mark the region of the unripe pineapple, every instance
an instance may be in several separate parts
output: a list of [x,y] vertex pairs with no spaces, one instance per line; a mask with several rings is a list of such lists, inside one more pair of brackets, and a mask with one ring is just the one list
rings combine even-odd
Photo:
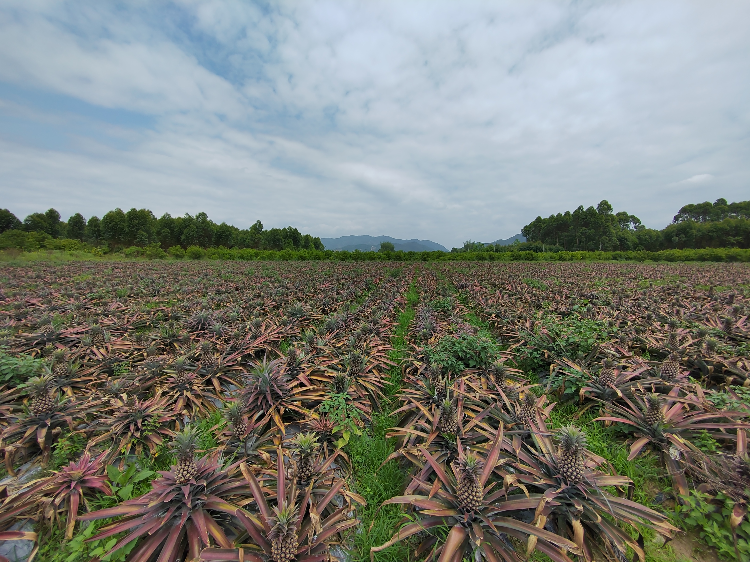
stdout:
[[347,393],[350,386],[350,382],[349,378],[345,373],[337,372],[334,376],[331,383],[333,392],[336,394],[343,394]]
[[440,432],[456,435],[458,431],[458,418],[456,408],[451,398],[447,396],[443,401],[440,408],[440,415],[438,423],[438,428]]
[[517,408],[517,417],[519,421],[528,427],[536,422],[536,396],[532,393],[527,391],[521,401]]
[[91,345],[96,346],[102,346],[105,342],[105,337],[103,329],[99,325],[95,325],[90,328],[89,335],[91,339]]
[[29,408],[32,414],[36,416],[42,416],[50,414],[55,410],[56,401],[53,395],[53,379],[51,375],[47,374],[39,377],[32,377],[26,384],[28,391],[32,398]]
[[483,466],[483,462],[477,457],[468,452],[465,457],[459,460],[458,469],[460,477],[457,485],[456,494],[460,507],[466,511],[473,511],[477,509],[482,505],[483,497],[483,488],[479,480],[479,476]]
[[61,349],[58,349],[52,353],[52,373],[56,378],[64,376],[67,372],[67,365],[65,361],[65,351]]
[[181,357],[176,359],[174,364],[175,372],[174,378],[174,382],[179,385],[183,385],[188,382],[190,373],[186,369],[186,357]]
[[616,380],[616,372],[614,368],[614,362],[606,358],[602,363],[602,368],[599,374],[598,378],[598,382],[601,386],[608,387],[613,386]]
[[201,363],[204,368],[210,371],[216,367],[217,362],[213,352],[213,347],[211,342],[205,341],[201,342],[199,350]]
[[652,426],[655,426],[664,422],[664,415],[661,409],[661,400],[657,394],[650,394],[647,398],[647,408],[645,414],[645,418],[647,423]]
[[272,520],[273,526],[268,534],[268,538],[271,543],[272,557],[273,562],[289,562],[295,559],[299,543],[295,522],[297,515],[296,509],[292,506],[287,506],[280,508],[274,506],[274,511],[276,515]]
[[177,463],[174,469],[175,478],[177,485],[183,485],[194,479],[197,473],[197,467],[195,461],[195,454],[197,446],[197,431],[188,426],[180,432],[176,434],[172,446],[172,450],[177,459]]
[[663,362],[660,367],[660,377],[666,381],[672,381],[679,375],[680,371],[679,355],[675,353],[670,354],[668,359]]
[[678,337],[676,329],[678,325],[675,319],[670,319],[668,322],[668,329],[667,346],[672,349],[676,349],[678,346]]
[[584,453],[586,445],[586,439],[585,435],[581,430],[574,426],[567,426],[558,430],[559,447],[557,463],[560,474],[568,483],[573,484],[580,482],[583,478],[585,468],[584,459]]
[[316,454],[319,446],[316,435],[312,432],[298,434],[294,439],[291,444],[294,449],[297,463],[297,478],[302,483],[308,483],[315,473],[315,468]]
[[247,424],[245,421],[241,404],[238,402],[233,402],[228,405],[225,411],[225,417],[231,425],[233,436],[239,440],[242,440],[247,432]]

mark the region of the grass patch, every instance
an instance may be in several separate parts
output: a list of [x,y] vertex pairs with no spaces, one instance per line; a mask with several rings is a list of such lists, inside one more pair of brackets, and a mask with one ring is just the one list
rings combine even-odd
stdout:
[[[351,549],[349,553],[351,560],[364,562],[370,560],[370,548],[385,543],[396,532],[404,514],[403,509],[398,505],[381,507],[383,501],[403,493],[405,482],[405,474],[396,461],[384,462],[395,450],[395,440],[385,438],[386,433],[397,421],[388,414],[396,408],[395,396],[401,389],[401,364],[406,346],[406,337],[415,313],[415,307],[419,300],[419,292],[413,281],[406,294],[406,305],[400,315],[391,341],[392,347],[390,358],[395,364],[389,371],[385,391],[386,397],[382,402],[383,411],[373,417],[373,422],[367,433],[362,435],[353,435],[345,449],[352,463],[354,481],[353,488],[366,499],[367,505],[357,511],[361,522],[353,535]],[[409,559],[409,543],[398,544],[375,555],[375,560],[382,562],[401,562]]]

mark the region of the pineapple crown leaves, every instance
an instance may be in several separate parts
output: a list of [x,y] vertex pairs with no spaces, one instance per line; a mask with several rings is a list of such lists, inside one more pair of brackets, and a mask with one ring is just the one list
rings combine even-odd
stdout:
[[467,478],[478,478],[484,467],[484,461],[474,454],[470,452],[467,447],[467,452],[459,460],[458,467],[462,477]]
[[224,415],[225,419],[231,423],[237,423],[241,421],[244,415],[244,411],[240,402],[235,401],[230,403],[225,407],[224,411]]
[[587,444],[585,433],[575,426],[569,425],[561,428],[557,431],[557,439],[562,450],[580,452],[584,450]]
[[274,506],[273,511],[275,515],[268,519],[272,526],[270,531],[268,534],[268,538],[272,540],[283,537],[295,524],[298,513],[296,506],[292,505],[284,505],[280,506]]
[[48,373],[46,373],[39,376],[31,377],[22,387],[26,389],[30,395],[37,396],[50,393],[53,388],[54,379],[52,375]]
[[171,447],[171,449],[178,459],[189,459],[193,457],[197,449],[199,433],[195,428],[188,425],[181,431],[175,434]]
[[298,433],[291,442],[291,446],[296,450],[301,457],[307,457],[315,453],[319,446],[317,435],[313,432],[307,432],[305,433]]

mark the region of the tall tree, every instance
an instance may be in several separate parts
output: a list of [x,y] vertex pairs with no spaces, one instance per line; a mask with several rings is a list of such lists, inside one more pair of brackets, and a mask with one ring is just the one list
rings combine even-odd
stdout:
[[67,224],[67,237],[73,239],[83,241],[86,233],[86,222],[83,216],[79,213],[76,213],[70,217]]
[[96,216],[92,216],[87,222],[85,235],[87,240],[94,243],[98,242],[101,238],[101,223],[100,219]]
[[23,224],[14,214],[7,209],[0,209],[0,233],[13,229],[22,229]]

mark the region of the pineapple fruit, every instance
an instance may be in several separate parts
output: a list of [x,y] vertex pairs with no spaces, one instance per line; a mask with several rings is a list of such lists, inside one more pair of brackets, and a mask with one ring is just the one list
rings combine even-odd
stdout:
[[479,480],[479,476],[483,468],[483,463],[478,457],[468,452],[465,457],[459,460],[458,467],[459,479],[457,483],[456,494],[460,507],[466,511],[473,511],[477,509],[481,506],[483,499],[483,488]]
[[558,432],[559,446],[557,463],[560,474],[568,483],[573,484],[580,482],[583,478],[585,468],[584,455],[586,444],[585,434],[579,429],[574,426],[567,426],[562,428]]
[[671,353],[666,361],[661,363],[659,375],[665,381],[672,381],[680,374],[680,368],[679,355],[676,353]]
[[452,399],[447,395],[440,407],[440,415],[438,423],[438,428],[441,432],[456,435],[458,431],[458,418],[457,411]]
[[32,414],[36,416],[43,416],[53,413],[55,409],[56,401],[53,391],[53,379],[51,375],[44,375],[40,377],[32,377],[27,383],[28,391],[32,398],[29,407]]
[[272,519],[274,524],[269,533],[267,538],[271,541],[272,559],[275,562],[289,562],[295,559],[299,543],[298,535],[296,529],[295,520],[297,515],[296,510],[292,505],[279,508],[274,506],[275,517]]
[[297,466],[297,477],[300,482],[305,483],[309,482],[314,475],[315,469],[316,454],[319,446],[316,435],[312,432],[298,434],[292,441],[292,447],[295,449]]
[[601,386],[608,387],[613,386],[616,380],[616,372],[614,368],[614,362],[606,358],[602,363],[602,368],[599,374],[598,378],[598,382]]
[[177,463],[174,470],[176,484],[183,485],[194,479],[197,473],[197,466],[195,460],[195,454],[197,446],[197,431],[190,427],[187,427],[182,431],[176,434],[173,442],[172,449],[177,459]]
[[247,424],[244,418],[241,404],[238,402],[232,402],[225,411],[225,417],[231,426],[233,435],[238,440],[242,441],[247,432]]
[[661,400],[657,394],[650,394],[647,398],[647,408],[645,414],[646,421],[649,425],[654,426],[664,422],[664,415],[661,409]]

